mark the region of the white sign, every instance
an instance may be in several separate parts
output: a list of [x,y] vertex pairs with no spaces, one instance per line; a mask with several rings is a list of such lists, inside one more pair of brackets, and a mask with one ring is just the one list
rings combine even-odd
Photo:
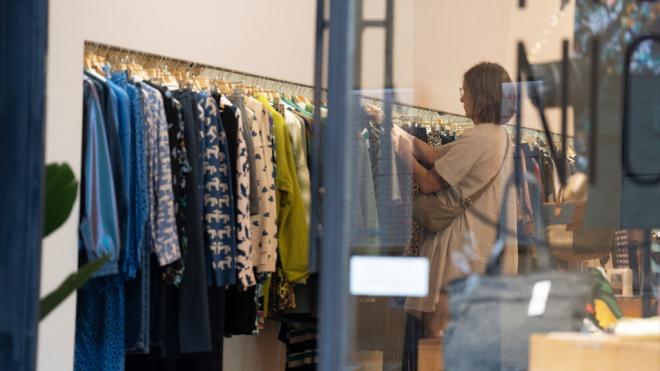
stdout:
[[551,289],[551,281],[548,280],[536,282],[533,288],[531,298],[529,303],[528,312],[528,316],[532,317],[535,316],[542,316],[545,311],[550,289]]
[[387,257],[365,256],[352,256],[350,263],[350,291],[351,295],[380,296],[392,296],[423,297],[427,295],[429,290],[429,262],[427,258],[411,257]]

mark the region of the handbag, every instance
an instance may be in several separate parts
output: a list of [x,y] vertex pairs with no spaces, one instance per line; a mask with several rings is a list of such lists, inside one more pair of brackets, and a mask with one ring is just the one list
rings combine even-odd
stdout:
[[508,156],[510,145],[507,134],[507,144],[504,157],[498,170],[494,176],[480,189],[470,196],[462,200],[457,207],[448,207],[434,195],[430,194],[421,194],[414,197],[412,210],[413,216],[422,226],[431,231],[436,232],[441,231],[450,226],[454,219],[465,212],[476,201],[491,187],[500,173]]
[[[449,285],[449,298],[450,320],[444,339],[444,349],[445,369],[453,371],[492,370],[524,370],[528,369],[529,339],[531,334],[559,331],[576,331],[580,329],[585,313],[585,307],[591,300],[593,287],[590,276],[586,274],[561,272],[552,270],[552,258],[544,239],[540,218],[537,214],[537,250],[539,271],[526,275],[505,276],[500,274],[500,266],[504,251],[507,232],[503,222],[498,227],[497,237],[484,275],[475,274],[453,281]],[[506,220],[507,191],[500,213],[500,220]],[[513,176],[509,183],[514,183]]]
[[586,211],[586,200],[576,199],[567,199],[565,186],[560,190],[556,203],[544,203],[543,208],[544,220],[548,221],[546,228],[549,246],[553,255],[558,258],[565,260],[581,260],[604,257],[610,254],[615,232],[611,229],[595,228],[584,228],[583,222]]

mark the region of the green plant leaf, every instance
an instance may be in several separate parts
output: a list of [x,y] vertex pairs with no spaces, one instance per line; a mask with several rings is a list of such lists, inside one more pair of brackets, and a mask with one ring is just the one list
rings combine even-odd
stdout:
[[590,268],[590,272],[595,284],[594,293],[594,299],[599,299],[603,301],[609,308],[613,314],[617,318],[623,318],[623,313],[617,301],[609,281],[608,280],[599,269],[594,268]]
[[87,282],[97,270],[98,270],[110,259],[110,255],[106,255],[99,259],[88,263],[87,263],[76,272],[69,275],[59,286],[59,287],[40,300],[40,320],[42,320],[69,296]]
[[70,214],[76,198],[78,189],[78,183],[72,170],[67,163],[61,164],[50,164],[46,167],[45,182],[45,188],[44,237],[50,234],[62,225],[66,221]]

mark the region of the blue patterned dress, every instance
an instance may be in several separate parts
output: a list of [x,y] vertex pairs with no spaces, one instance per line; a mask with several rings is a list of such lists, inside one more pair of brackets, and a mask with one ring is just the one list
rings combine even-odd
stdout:
[[198,98],[199,104],[204,108],[204,128],[205,140],[204,163],[204,221],[207,245],[210,250],[212,267],[215,284],[219,287],[236,284],[236,239],[234,219],[234,208],[231,172],[226,134],[220,120],[217,104],[211,96],[205,93],[200,93]]

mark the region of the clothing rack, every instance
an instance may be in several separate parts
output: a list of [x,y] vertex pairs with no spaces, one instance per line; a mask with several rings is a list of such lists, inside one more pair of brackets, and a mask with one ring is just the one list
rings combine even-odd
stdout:
[[[545,132],[541,130],[526,128],[521,128],[522,143],[526,142],[533,138],[540,139],[545,143],[547,140]],[[552,143],[556,148],[561,149],[561,134],[551,133],[551,137]],[[505,127],[506,129],[513,138],[515,138],[516,128],[514,124],[506,124]],[[573,146],[573,136],[567,136],[567,144],[569,147]]]
[[[418,106],[394,102],[393,105],[393,110],[405,118],[422,119],[423,125],[448,127],[453,131],[459,134],[474,126],[473,122],[465,116],[460,115]],[[544,143],[547,139],[544,131],[540,130],[522,127],[521,129],[522,141],[527,141],[531,138],[540,138]],[[382,99],[370,97],[363,97],[363,103],[382,107],[384,103]],[[557,148],[561,148],[561,134],[551,133],[552,144]],[[514,124],[505,124],[506,129],[510,135],[515,136],[516,128]],[[568,136],[568,145],[572,146],[573,136]],[[398,119],[395,115],[394,120]]]
[[187,66],[188,70],[201,69],[200,76],[212,78],[221,78],[225,80],[232,78],[238,79],[235,83],[248,84],[265,88],[267,87],[277,86],[279,91],[295,93],[295,95],[302,95],[306,97],[313,97],[313,86],[291,81],[269,77],[228,68],[214,66],[206,64],[161,55],[92,41],[85,41],[85,49],[94,52],[116,53],[120,55],[138,57],[142,59],[162,65],[173,64],[181,66]]
[[[112,53],[129,57],[136,57],[154,63],[159,66],[167,66],[167,64],[173,64],[177,66],[185,66],[189,71],[200,70],[199,76],[249,85],[256,87],[314,99],[314,87],[306,84],[264,76],[252,73],[185,60],[92,41],[85,41],[85,50],[91,52]],[[416,121],[422,121],[425,125],[449,127],[453,131],[460,134],[474,125],[470,119],[464,116],[419,106],[398,102],[393,102],[393,110],[396,114],[395,121],[398,117],[411,118]],[[541,130],[521,128],[523,140],[531,137],[546,140],[545,132]],[[385,102],[383,99],[362,95],[361,103],[379,107],[382,109]],[[552,133],[551,137],[553,143],[557,148],[561,147],[561,135]],[[506,127],[510,134],[515,134],[515,125],[506,123]],[[324,99],[328,89],[322,88],[322,96]],[[570,145],[573,137],[568,136]]]

